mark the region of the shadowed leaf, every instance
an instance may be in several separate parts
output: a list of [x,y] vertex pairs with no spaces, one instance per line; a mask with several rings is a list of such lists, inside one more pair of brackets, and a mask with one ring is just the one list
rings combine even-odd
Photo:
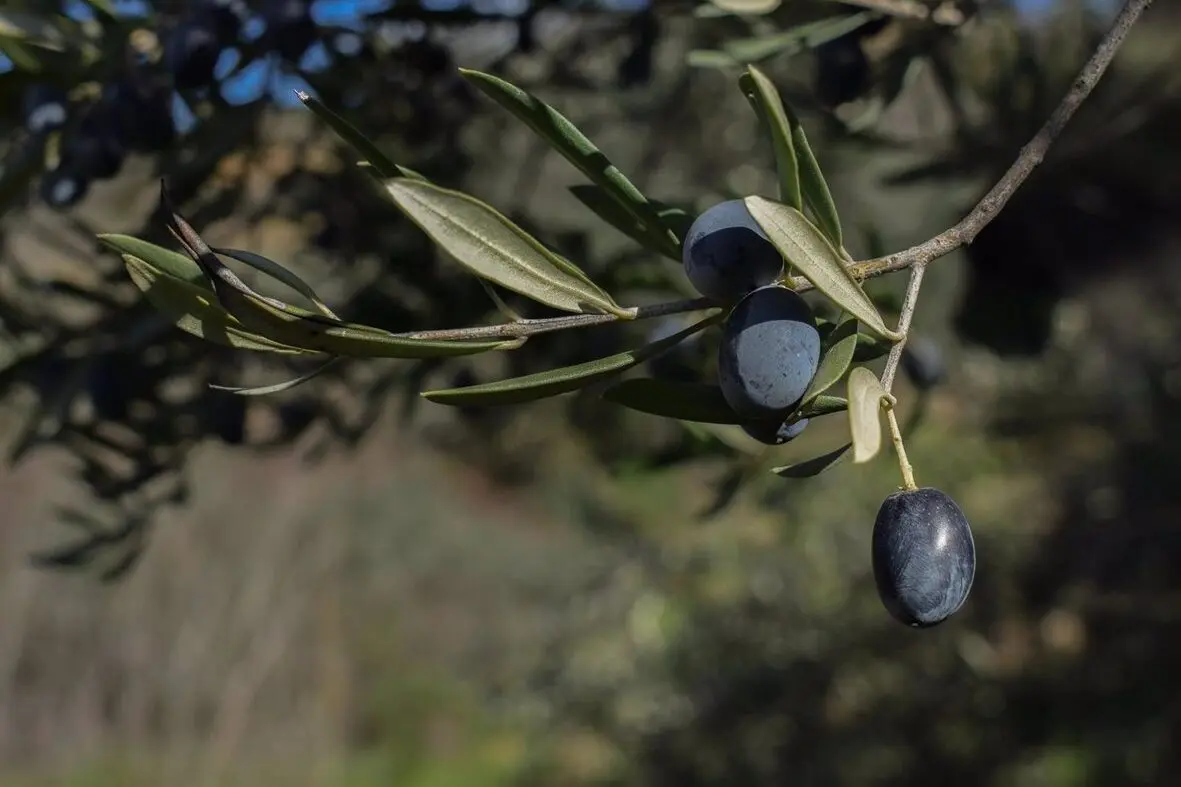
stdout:
[[815,418],[846,410],[848,406],[847,400],[843,397],[820,395],[808,404],[802,407],[797,414],[798,418]]
[[623,372],[669,349],[690,336],[719,321],[723,315],[715,314],[666,338],[637,349],[589,362],[510,379],[460,388],[423,392],[422,396],[432,402],[451,405],[507,405],[533,401],[575,391]]
[[676,249],[660,238],[654,239],[648,232],[644,224],[612,198],[601,188],[592,184],[582,184],[569,187],[571,194],[598,217],[645,248],[680,262],[680,255],[676,253]]
[[214,343],[241,349],[288,354],[304,354],[311,351],[285,345],[244,329],[238,321],[216,303],[215,295],[211,291],[167,274],[143,260],[125,253],[123,259],[131,279],[155,309],[174,323],[176,327],[190,334]]
[[295,274],[283,266],[261,255],[252,252],[235,249],[218,249],[213,250],[218,254],[240,261],[260,271],[285,284],[305,297],[322,313],[328,317],[339,320],[338,316],[321,300],[312,287]]
[[384,153],[380,149],[376,144],[334,110],[330,109],[318,99],[302,91],[296,91],[297,96],[302,103],[329,126],[338,136],[365,158],[365,163],[374,170],[377,175],[385,179],[402,176],[422,180],[426,180],[421,174],[397,164]]
[[833,330],[825,341],[824,353],[812,382],[802,400],[805,406],[837,383],[849,368],[858,340],[858,323],[855,317],[845,317]]
[[798,163],[788,116],[778,92],[768,77],[754,66],[748,66],[747,71],[739,80],[739,85],[761,119],[771,138],[779,181],[780,200],[800,211],[803,207]]
[[653,415],[694,422],[737,425],[744,421],[728,405],[719,387],[714,385],[649,378],[624,380],[603,392],[603,399],[628,408]]
[[851,442],[831,452],[793,465],[773,468],[771,472],[784,478],[804,478],[816,476],[834,465],[852,446]]

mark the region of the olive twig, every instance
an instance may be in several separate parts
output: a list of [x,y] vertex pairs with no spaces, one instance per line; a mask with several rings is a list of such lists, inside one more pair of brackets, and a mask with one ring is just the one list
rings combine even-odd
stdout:
[[909,461],[906,451],[897,419],[894,403],[891,397],[883,402],[887,412],[887,421],[903,480],[903,489],[910,491],[917,489],[917,485],[914,478],[913,468]]
[[419,331],[394,334],[399,338],[448,341],[499,338],[522,338],[554,331],[595,326],[619,321],[647,319],[713,308],[719,305],[715,300],[704,297],[628,308],[626,318],[613,314],[581,314],[547,318],[524,319],[488,326],[480,326],[468,328]]
[[[848,268],[855,278],[860,281],[931,262],[973,242],[978,235],[1002,210],[1020,186],[1043,160],[1049,149],[1080,105],[1085,101],[1109,66],[1131,28],[1142,14],[1151,4],[1153,0],[1127,0],[1110,28],[1076,78],[1067,94],[1043,126],[1021,150],[1013,164],[967,215],[954,226],[920,244],[896,253],[854,264]],[[792,280],[792,288],[799,292],[812,289],[814,285],[800,276]]]

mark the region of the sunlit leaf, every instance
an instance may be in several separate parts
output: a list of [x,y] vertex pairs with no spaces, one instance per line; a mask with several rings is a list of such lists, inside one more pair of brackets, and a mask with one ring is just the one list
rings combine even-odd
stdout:
[[336,134],[365,158],[366,162],[383,178],[406,177],[426,180],[420,174],[396,164],[370,139],[337,112],[329,108],[318,99],[303,91],[296,91],[299,100],[318,117],[330,126]]
[[575,391],[619,374],[669,349],[690,336],[721,320],[722,315],[717,313],[665,338],[639,348],[585,363],[505,380],[459,388],[424,392],[422,396],[430,401],[450,405],[507,405],[533,401]]
[[739,78],[739,85],[758,114],[771,138],[779,181],[780,201],[799,210],[803,208],[798,162],[787,114],[778,91],[766,75],[755,66],[748,66],[746,73]]
[[784,478],[802,478],[813,477],[828,469],[838,462],[853,444],[849,443],[831,452],[793,465],[773,468],[771,472]]
[[663,239],[668,245],[668,254],[674,258],[679,258],[679,242],[666,228],[653,206],[637,187],[566,117],[539,98],[506,81],[494,76],[470,69],[459,69],[462,75],[484,93],[519,118],[637,219],[647,230],[650,237]]
[[306,298],[324,315],[334,319],[340,318],[321,300],[312,287],[294,273],[283,266],[261,255],[247,251],[229,248],[215,248],[215,253],[240,261],[272,277],[298,292]]
[[845,266],[840,255],[817,228],[798,210],[790,206],[773,202],[757,196],[750,196],[745,199],[748,210],[770,239],[794,268],[840,307],[855,316],[863,324],[880,336],[895,341],[901,337],[889,330],[869,298]]
[[803,399],[805,406],[837,383],[846,372],[852,360],[858,339],[858,323],[855,317],[848,316],[838,324],[826,339],[822,357],[818,369]]
[[731,424],[741,424],[744,420],[730,408],[719,387],[715,385],[650,378],[640,378],[622,381],[603,392],[603,399],[628,408],[653,415],[700,423]]
[[581,271],[574,273],[572,264],[555,254],[515,224],[486,204],[468,195],[416,180],[396,178],[386,182],[389,193],[400,209],[445,250],[476,275],[540,302],[565,311],[626,314],[607,293],[589,281]]
[[848,412],[854,455],[853,461],[859,464],[869,461],[880,451],[882,439],[881,418],[880,419],[882,401],[887,395],[878,377],[866,367],[855,367],[850,374],[848,381]]

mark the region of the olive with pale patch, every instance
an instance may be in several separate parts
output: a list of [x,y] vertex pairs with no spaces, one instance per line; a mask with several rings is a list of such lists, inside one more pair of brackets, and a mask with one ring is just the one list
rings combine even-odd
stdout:
[[799,404],[816,374],[821,352],[821,341],[812,309],[799,294],[782,286],[772,285],[755,290],[740,301],[725,320],[718,355],[719,383],[726,401],[737,414],[750,421],[784,420]]
[[872,563],[876,586],[883,604],[894,618],[911,627],[926,628],[939,624],[959,610],[966,600],[973,584],[976,562],[974,538],[969,523],[959,506],[945,492],[932,488],[897,491],[886,498],[877,514],[872,537]]

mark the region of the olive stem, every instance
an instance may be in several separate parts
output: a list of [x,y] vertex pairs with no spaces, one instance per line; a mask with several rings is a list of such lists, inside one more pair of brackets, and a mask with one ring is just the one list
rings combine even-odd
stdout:
[[898,422],[894,405],[891,397],[883,401],[887,411],[887,420],[903,480],[903,488],[908,491],[913,491],[918,488],[914,478],[913,469],[908,458]]
[[908,284],[901,309],[896,333],[901,337],[891,347],[881,378],[882,385],[887,394],[891,392],[893,383],[906,345],[925,271],[926,263],[921,263],[912,267]]

